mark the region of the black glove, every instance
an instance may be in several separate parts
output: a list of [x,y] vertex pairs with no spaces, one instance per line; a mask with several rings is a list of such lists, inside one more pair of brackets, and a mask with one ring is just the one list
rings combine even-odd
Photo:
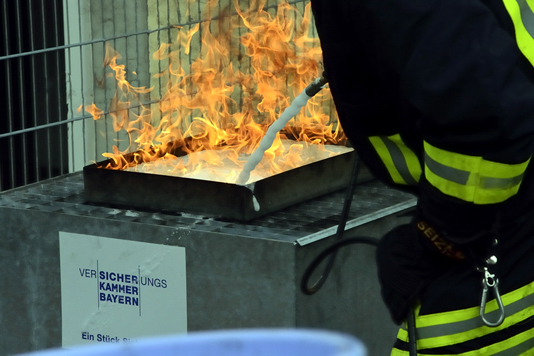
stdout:
[[423,222],[397,226],[382,238],[377,248],[376,255],[379,279],[381,286],[382,297],[389,311],[394,322],[399,325],[406,318],[408,310],[418,298],[429,284],[464,258],[462,252],[455,249],[454,245],[449,244],[445,241],[430,227]]

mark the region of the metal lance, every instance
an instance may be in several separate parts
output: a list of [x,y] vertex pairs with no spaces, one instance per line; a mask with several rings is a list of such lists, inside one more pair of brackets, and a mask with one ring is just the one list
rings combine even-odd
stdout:
[[290,120],[299,113],[302,108],[307,104],[307,101],[323,88],[327,82],[324,72],[322,76],[314,80],[314,82],[304,89],[293,101],[290,106],[285,109],[281,115],[268,129],[265,135],[260,142],[258,147],[250,156],[244,166],[237,179],[236,184],[244,186],[249,179],[251,173],[262,159],[265,152],[267,150],[271,147],[278,132],[283,129],[288,122]]

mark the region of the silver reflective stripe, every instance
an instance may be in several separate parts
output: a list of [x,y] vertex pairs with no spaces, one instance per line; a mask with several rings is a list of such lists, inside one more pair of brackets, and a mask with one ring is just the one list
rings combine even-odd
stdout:
[[517,0],[517,2],[520,8],[521,18],[522,21],[525,28],[530,35],[530,36],[534,38],[534,14],[528,4],[526,0]]
[[394,164],[398,171],[401,176],[408,185],[417,185],[418,183],[412,176],[407,165],[404,155],[396,143],[391,140],[385,136],[379,136],[384,143],[388,150],[390,154]]
[[521,183],[524,174],[522,174],[512,178],[503,178],[481,177],[480,180],[480,187],[488,189],[507,189],[515,186]]
[[[417,327],[417,334],[419,339],[424,339],[450,335],[466,332],[484,326],[484,324],[478,314],[476,316],[470,319],[446,324],[423,327]],[[528,295],[528,296],[506,306],[505,307],[505,314],[507,318],[525,309],[534,305],[534,294]],[[495,320],[498,316],[499,310],[495,310],[486,314],[488,320]]]
[[468,181],[470,172],[461,170],[444,165],[438,162],[433,159],[425,152],[425,164],[433,173],[442,178],[462,185],[466,185]]

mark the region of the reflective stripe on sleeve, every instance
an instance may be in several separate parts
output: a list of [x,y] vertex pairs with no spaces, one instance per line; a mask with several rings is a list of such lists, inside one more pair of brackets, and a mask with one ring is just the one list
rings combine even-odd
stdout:
[[503,0],[504,5],[511,18],[514,25],[517,43],[520,50],[533,66],[534,64],[534,13],[531,8],[534,8],[534,0]]
[[369,137],[369,139],[385,166],[393,181],[398,184],[407,185],[417,185],[422,171],[421,164],[416,154],[409,148],[405,144],[399,134],[389,136],[375,136]]
[[424,142],[425,158],[425,177],[432,185],[445,194],[469,202],[477,204],[491,204],[503,202],[517,193],[530,159],[520,164],[504,164],[486,160],[478,156],[470,156],[443,150]]

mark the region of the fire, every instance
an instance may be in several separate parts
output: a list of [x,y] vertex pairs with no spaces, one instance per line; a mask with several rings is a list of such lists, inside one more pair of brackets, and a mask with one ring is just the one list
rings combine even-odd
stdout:
[[[303,89],[321,74],[321,51],[317,38],[311,36],[311,11],[308,3],[303,14],[287,3],[279,3],[274,16],[265,7],[265,1],[251,1],[251,8],[260,10],[241,9],[237,0],[216,20],[210,21],[212,8],[218,2],[209,0],[203,13],[206,17],[205,21],[189,27],[180,27],[176,40],[172,43],[162,43],[152,57],[156,61],[168,61],[168,68],[153,76],[166,82],[164,92],[160,97],[155,97],[153,88],[134,87],[126,79],[126,66],[120,63],[121,56],[108,45],[104,63],[116,80],[117,92],[108,105],[108,115],[113,119],[113,130],[128,132],[130,146],[122,152],[115,145],[112,152],[102,154],[111,161],[103,168],[141,170],[186,176],[197,174],[214,175],[213,166],[223,170],[221,181],[234,182],[247,157],[255,150],[268,127]],[[329,144],[342,144],[345,140],[333,108],[329,90],[325,88],[309,101],[307,105],[278,136],[258,167],[262,170],[267,170],[270,175],[311,162],[312,158],[303,152],[310,148],[326,157],[336,154]],[[191,64],[188,72],[181,65],[183,54],[190,55],[192,40],[199,35],[202,42],[200,54]],[[96,120],[107,115],[93,103],[85,108]],[[127,108],[135,105],[141,108],[137,115]],[[145,102],[157,102],[157,111],[151,105]],[[235,47],[237,36],[241,47]]]

